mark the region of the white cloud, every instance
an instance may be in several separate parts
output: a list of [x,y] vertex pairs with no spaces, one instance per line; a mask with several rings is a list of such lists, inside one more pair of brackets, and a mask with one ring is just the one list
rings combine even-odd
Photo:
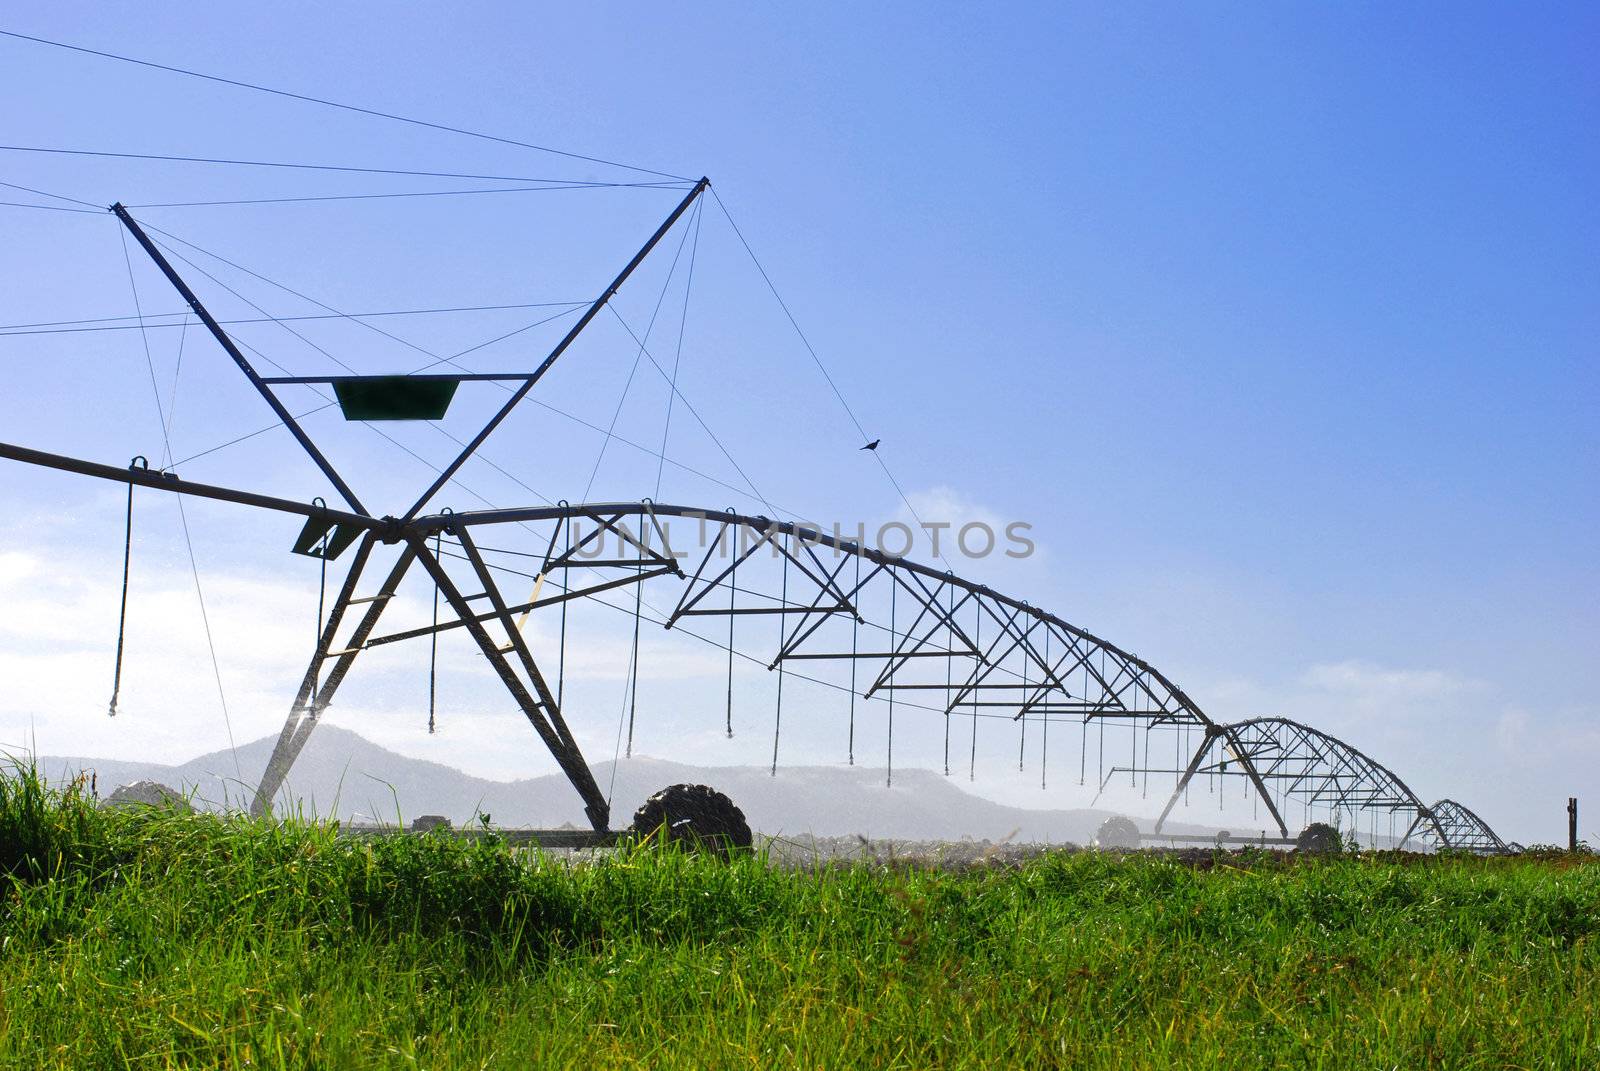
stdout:
[[[917,537],[916,547],[910,557],[931,562],[941,555],[953,562],[969,561],[974,557],[1007,560],[1007,551],[1027,551],[1027,556],[1037,561],[1043,553],[1037,544],[1038,533],[1030,527],[1017,533],[1034,544],[1031,549],[1025,548],[1008,533],[1013,523],[1028,523],[1026,518],[1010,517],[946,485],[907,493],[908,507],[903,503],[895,518],[912,528]],[[992,544],[981,529],[974,529],[963,538],[962,532],[968,525],[981,525],[994,535]],[[918,529],[918,523],[936,530]]]
[[1197,690],[1207,711],[1221,722],[1260,716],[1283,716],[1334,732],[1353,730],[1434,730],[1443,722],[1460,723],[1463,718],[1482,723],[1492,700],[1489,686],[1483,681],[1440,669],[1394,667],[1363,660],[1350,660],[1328,663],[1316,663],[1277,679],[1235,676],[1209,681]]
[[38,571],[38,560],[35,556],[19,551],[0,552],[0,591],[11,592],[19,582],[32,576]]
[[1411,703],[1455,696],[1482,687],[1478,682],[1440,670],[1390,668],[1359,660],[1348,660],[1343,662],[1314,664],[1301,675],[1301,683],[1310,688],[1351,700],[1363,706]]
[[[1004,524],[998,512],[980,504],[953,488],[943,485],[919,491],[912,491],[907,496],[911,506],[925,521],[946,521],[956,525],[973,521],[981,521],[992,526]],[[906,511],[902,510],[902,516],[907,516]]]

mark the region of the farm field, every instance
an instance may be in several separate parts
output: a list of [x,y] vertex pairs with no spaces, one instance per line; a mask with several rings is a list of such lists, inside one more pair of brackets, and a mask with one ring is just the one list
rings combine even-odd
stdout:
[[776,866],[760,855],[726,861],[642,848],[579,863],[436,835],[357,841],[317,823],[276,824],[154,810],[104,811],[76,790],[55,793],[21,770],[0,780],[0,1067],[598,1067],[1573,1068],[1600,1066],[1600,864],[1585,856],[1506,859],[1375,856],[1306,860],[1248,852],[1175,857],[1064,852],[943,869],[907,865]]

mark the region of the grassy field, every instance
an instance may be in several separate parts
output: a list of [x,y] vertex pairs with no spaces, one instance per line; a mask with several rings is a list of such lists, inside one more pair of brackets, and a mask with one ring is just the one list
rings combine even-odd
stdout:
[[75,793],[47,793],[28,776],[0,779],[0,1067],[601,1067],[1600,1068],[1600,865],[1588,860],[1344,859],[1294,863],[1267,856],[1223,855],[1201,868],[1149,856],[1052,855],[1021,866],[952,873],[853,867],[797,874],[748,858],[728,862],[646,850],[578,866],[436,835],[356,842],[319,826],[149,812],[105,812]]

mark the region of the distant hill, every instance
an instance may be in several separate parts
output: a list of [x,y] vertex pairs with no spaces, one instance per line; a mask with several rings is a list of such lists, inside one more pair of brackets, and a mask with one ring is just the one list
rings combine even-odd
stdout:
[[[1094,809],[1036,810],[1003,805],[969,793],[933,771],[913,769],[896,772],[893,788],[885,788],[883,770],[864,767],[786,767],[773,778],[764,767],[697,767],[649,758],[633,758],[617,763],[612,825],[627,826],[634,808],[656,789],[678,782],[707,783],[728,794],[743,809],[753,828],[767,834],[861,835],[879,838],[934,840],[1014,838],[1020,842],[1088,842],[1110,811]],[[294,810],[348,820],[408,820],[423,814],[442,814],[461,825],[482,812],[501,827],[588,827],[578,797],[564,777],[554,774],[508,782],[479,778],[445,765],[395,754],[344,728],[322,725],[311,738],[278,802],[279,813]],[[40,768],[51,780],[93,771],[102,797],[132,781],[154,780],[193,794],[201,807],[247,806],[252,786],[238,783],[231,753],[217,751],[176,766],[81,757],[40,757]],[[263,738],[238,748],[238,761],[248,776],[265,768],[274,738]],[[612,762],[594,764],[595,780],[604,787],[612,781]],[[1173,822],[1172,832],[1210,830]]]

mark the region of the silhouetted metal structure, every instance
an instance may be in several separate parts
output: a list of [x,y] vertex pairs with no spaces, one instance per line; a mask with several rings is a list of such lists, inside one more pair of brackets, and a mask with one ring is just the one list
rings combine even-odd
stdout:
[[1346,815],[1353,821],[1356,812],[1402,813],[1407,821],[1430,826],[1443,842],[1445,835],[1421,800],[1393,772],[1345,742],[1313,728],[1285,718],[1260,718],[1232,724],[1211,726],[1179,780],[1155,827],[1158,831],[1195,775],[1242,775],[1251,781],[1284,837],[1289,831],[1282,813],[1283,804],[1296,801],[1306,808]]
[[[849,701],[852,755],[856,699],[887,703],[891,772],[895,707],[930,711],[943,717],[945,773],[951,772],[952,723],[968,722],[969,770],[974,768],[980,720],[1007,719],[1017,724],[1019,770],[1027,764],[1030,725],[1041,782],[1046,774],[1050,727],[1071,721],[1080,727],[1080,782],[1086,774],[1089,726],[1095,726],[1103,770],[1107,727],[1126,729],[1130,758],[1111,771],[1151,777],[1150,733],[1168,730],[1179,748],[1196,733],[1201,739],[1156,826],[1157,832],[1196,774],[1246,776],[1285,838],[1289,836],[1280,808],[1287,799],[1340,812],[1398,812],[1438,846],[1500,851],[1506,848],[1474,814],[1448,801],[1427,809],[1395,774],[1340,740],[1285,718],[1217,724],[1175,683],[1139,657],[1047,611],[957,576],[868,546],[865,535],[733,512],[642,501],[427,513],[438,492],[508,416],[708,186],[702,178],[546,357],[532,371],[498,374],[263,378],[123,205],[112,210],[341,495],[344,510],[178,479],[174,473],[110,466],[0,443],[1,457],[136,485],[306,517],[293,550],[329,561],[355,549],[255,796],[251,810],[268,814],[285,777],[363,650],[458,629],[467,632],[574,787],[596,832],[609,829],[610,809],[560,708],[559,693],[522,634],[530,613],[654,582],[677,584],[673,606],[650,619],[671,631],[713,617],[728,655],[728,726],[731,733],[735,646],[742,620],[745,645],[761,648],[760,664],[779,675],[772,762],[779,763],[784,674],[830,665]],[[513,380],[510,397],[401,516],[374,516],[276,396],[275,386],[314,383],[332,384],[349,419],[437,419],[463,380]],[[419,566],[453,615],[424,627],[380,634],[378,627],[407,575]],[[533,582],[528,599],[509,598],[500,583],[510,575]],[[765,619],[760,638],[752,643],[748,631]]]
[[1307,814],[1320,811],[1341,819],[1348,828],[1359,829],[1361,816],[1389,815],[1401,817],[1408,823],[1397,843],[1402,847],[1415,836],[1434,848],[1503,854],[1512,850],[1475,813],[1449,799],[1429,807],[1390,769],[1346,742],[1310,726],[1285,718],[1271,716],[1229,724],[1212,724],[1180,776],[1154,828],[1157,834],[1196,777],[1242,777],[1249,781],[1284,838],[1290,834],[1283,811],[1298,803]]
[[1433,804],[1429,809],[1433,821],[1419,831],[1426,837],[1431,829],[1441,831],[1441,839],[1435,843],[1434,847],[1488,855],[1513,854],[1521,849],[1504,841],[1473,811],[1452,799],[1443,799]]

